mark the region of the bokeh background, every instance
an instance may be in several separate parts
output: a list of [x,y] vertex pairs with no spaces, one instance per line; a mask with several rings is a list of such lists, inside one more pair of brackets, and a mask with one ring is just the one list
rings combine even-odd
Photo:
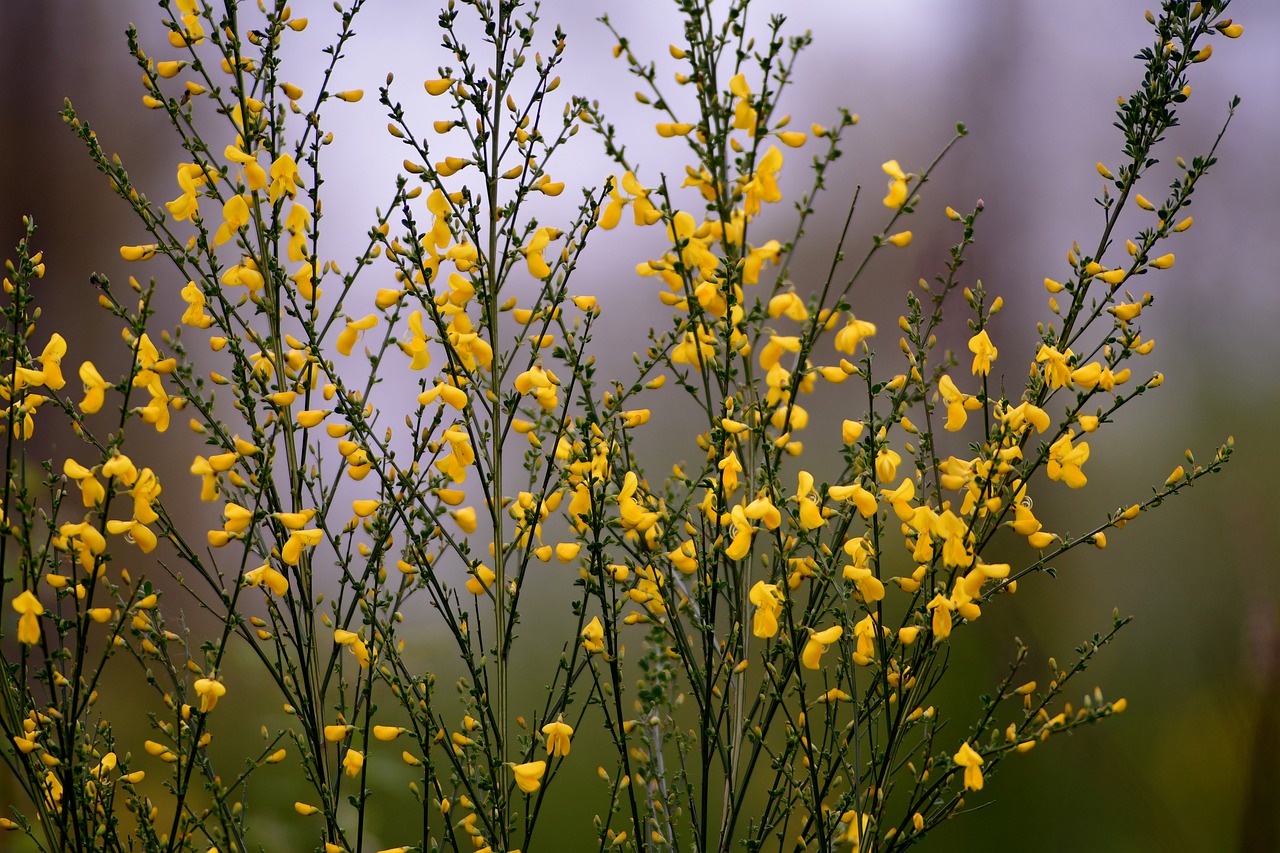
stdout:
[[[1161,156],[1202,154],[1213,142],[1233,93],[1244,101],[1194,202],[1195,227],[1175,239],[1176,267],[1139,282],[1158,296],[1142,327],[1158,344],[1147,363],[1165,371],[1166,386],[1127,411],[1121,426],[1091,442],[1089,506],[1099,509],[1141,500],[1192,449],[1202,461],[1231,433],[1237,456],[1225,472],[1112,537],[1108,550],[1058,564],[1059,575],[1023,585],[1016,608],[989,608],[959,665],[972,676],[971,707],[1010,655],[1015,633],[1041,657],[1068,659],[1075,644],[1109,625],[1113,608],[1137,618],[1078,685],[1129,698],[1128,714],[1050,744],[1002,770],[972,813],[937,832],[930,844],[957,852],[1002,849],[1139,851],[1280,850],[1280,496],[1275,424],[1280,413],[1280,171],[1280,5],[1268,0],[1234,0],[1231,14],[1246,27],[1240,40],[1216,39],[1213,60],[1194,68],[1193,95]],[[854,298],[856,314],[879,323],[888,347],[906,288],[940,271],[950,236],[940,209],[986,203],[967,273],[1007,300],[995,332],[1004,365],[1020,365],[1031,355],[1034,320],[1048,317],[1041,279],[1066,276],[1065,254],[1073,239],[1097,241],[1096,161],[1118,162],[1120,134],[1111,124],[1116,95],[1131,92],[1141,71],[1132,55],[1149,41],[1141,2],[1085,0],[1051,4],[1001,0],[900,0],[894,4],[828,0],[801,4],[759,3],[753,22],[763,37],[769,12],[790,14],[786,32],[814,31],[787,108],[801,125],[832,121],[837,102],[861,115],[807,239],[811,250],[793,274],[800,286],[823,270],[853,189],[864,184],[875,203],[863,205],[852,232],[863,236],[880,222],[881,162],[895,157],[909,170],[925,166],[963,120],[971,131],[928,185],[911,247],[878,268]],[[71,359],[119,342],[117,327],[99,322],[88,277],[95,269],[120,282],[129,274],[117,249],[144,236],[56,114],[66,96],[156,200],[175,196],[173,171],[181,156],[162,117],[141,107],[140,73],[125,49],[123,28],[134,20],[157,56],[168,50],[154,2],[117,0],[111,3],[6,3],[0,18],[0,246],[17,242],[20,213],[35,215],[50,269],[43,306],[72,344]],[[415,99],[421,81],[443,63],[431,4],[382,2],[365,11],[336,88],[366,88],[365,101],[331,112],[337,137],[328,170],[328,256],[346,256],[390,193],[391,172],[399,160],[373,93],[389,70],[401,77],[404,99],[426,126],[438,107]],[[596,15],[606,12],[638,49],[661,60],[678,33],[673,4],[548,0],[542,19],[562,23],[570,38],[563,90],[599,99],[651,176],[683,172],[677,145],[658,140]],[[662,316],[651,282],[636,278],[631,267],[656,251],[625,226],[601,239],[578,273],[624,333]],[[334,29],[326,3],[295,2],[295,15],[311,14],[313,25],[290,53],[291,79],[310,90],[320,74],[320,49]],[[555,176],[574,184],[599,184],[611,168],[585,133]],[[1035,504],[1053,529],[1079,529],[1096,518],[1048,491]],[[605,367],[624,367],[638,342],[602,355]],[[801,157],[792,154],[783,189],[802,186]],[[649,451],[677,458],[689,450],[654,439]],[[168,482],[179,482],[189,452],[174,452]],[[1146,194],[1159,198],[1168,173],[1160,172]],[[786,233],[786,212],[766,220]],[[11,788],[0,780],[0,807]]]

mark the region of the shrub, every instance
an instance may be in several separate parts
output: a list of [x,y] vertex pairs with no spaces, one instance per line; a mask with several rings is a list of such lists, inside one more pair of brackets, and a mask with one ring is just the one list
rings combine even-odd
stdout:
[[[149,281],[96,279],[102,309],[123,331],[123,376],[75,353],[83,395],[67,384],[71,342],[44,332],[32,299],[46,270],[31,221],[4,278],[5,519],[0,595],[18,615],[5,642],[0,754],[28,799],[2,820],[42,850],[250,850],[268,825],[317,850],[533,850],[592,835],[598,849],[903,849],[971,802],[1004,760],[1126,707],[1095,689],[1072,703],[1078,674],[1127,621],[1118,615],[1071,660],[1034,673],[1022,643],[973,718],[935,704],[953,644],[1071,549],[1106,546],[1108,535],[1223,466],[1230,440],[1199,466],[1191,456],[1151,492],[1072,534],[1037,516],[1027,488],[1078,490],[1087,484],[1091,436],[1163,381],[1139,328],[1155,297],[1136,286],[1174,266],[1166,245],[1193,222],[1185,211],[1215,152],[1183,161],[1168,191],[1149,200],[1137,189],[1215,37],[1241,35],[1220,2],[1165,1],[1137,90],[1116,111],[1124,147],[1112,167],[1100,163],[1102,228],[1045,281],[1051,314],[1025,354],[988,328],[1003,303],[963,270],[983,209],[945,210],[957,236],[940,274],[908,295],[895,354],[872,348],[884,325],[854,313],[874,258],[909,246],[911,217],[941,215],[923,189],[964,129],[923,169],[886,161],[884,199],[853,199],[823,281],[793,281],[806,230],[857,117],[840,108],[828,124],[797,131],[780,107],[809,35],[788,36],[781,17],[752,39],[745,1],[681,5],[685,36],[657,59],[603,19],[663,137],[688,156],[681,185],[642,170],[599,102],[558,94],[566,36],[517,3],[451,2],[438,18],[446,65],[424,87],[451,116],[425,127],[403,107],[392,76],[376,92],[407,159],[358,256],[339,264],[324,254],[321,164],[344,106],[365,94],[330,86],[363,2],[341,9],[321,89],[309,93],[290,82],[282,47],[308,24],[287,9],[164,0],[170,39],[154,58],[131,28],[128,44],[146,78],[145,106],[164,113],[186,152],[172,201],[152,203],[69,103],[63,115],[147,236],[119,251],[124,262],[167,268]],[[605,378],[594,363],[607,322],[608,294],[574,275],[597,230],[634,226],[664,234],[662,252],[634,268],[670,311],[637,347],[630,374]],[[133,663],[144,676],[150,736],[139,751],[97,702]],[[159,483],[153,436],[185,418],[204,444],[185,483]],[[573,146],[599,144],[618,168],[605,184],[569,192],[552,170]],[[804,156],[811,176],[786,235],[762,211],[783,201],[778,173]],[[43,421],[65,418],[83,442],[37,469],[26,448]],[[261,813],[247,792],[292,771],[304,791],[291,814]],[[264,743],[228,767],[210,740],[261,724]],[[678,465],[637,439],[651,419],[681,430]],[[938,345],[945,312],[968,322],[960,355]],[[849,234],[855,205],[880,210],[882,226],[866,240]],[[563,807],[583,828],[539,827],[552,801],[579,792]],[[222,513],[209,531],[179,505],[196,494]],[[263,721],[236,712],[260,691],[285,710]],[[557,783],[596,763],[599,781]],[[408,787],[417,805],[410,813],[389,792]],[[532,696],[514,689],[532,676],[546,685]],[[166,306],[170,290],[186,304],[179,320]],[[591,755],[575,742],[601,729]],[[213,617],[206,632],[184,607]],[[422,636],[429,617],[444,643]]]

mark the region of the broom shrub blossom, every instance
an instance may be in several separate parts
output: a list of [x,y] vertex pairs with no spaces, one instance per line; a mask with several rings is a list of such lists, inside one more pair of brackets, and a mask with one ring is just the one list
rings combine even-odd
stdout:
[[[796,122],[782,110],[810,34],[790,35],[781,16],[756,33],[745,22],[750,0],[684,4],[680,42],[649,46],[600,20],[654,122],[653,140],[621,139],[610,117],[630,105],[561,92],[569,35],[542,22],[556,4],[451,0],[441,12],[427,119],[401,101],[418,81],[338,90],[363,0],[308,21],[283,4],[162,0],[165,40],[126,34],[143,79],[143,102],[183,146],[156,203],[69,102],[62,117],[133,218],[131,241],[92,280],[114,351],[88,353],[33,306],[48,274],[30,219],[3,276],[0,395],[3,484],[0,758],[22,795],[1,823],[43,850],[254,851],[289,837],[288,849],[416,851],[906,849],[985,794],[1003,766],[1041,742],[1124,711],[1126,703],[1079,684],[1082,670],[1128,621],[1117,614],[1066,663],[1036,664],[1020,641],[977,712],[941,698],[951,644],[968,643],[989,611],[1017,606],[1021,585],[1043,583],[1063,554],[1107,539],[1229,461],[1230,439],[1199,464],[1190,452],[1166,479],[1074,532],[1029,497],[1049,490],[1088,498],[1094,435],[1163,383],[1140,327],[1170,283],[1192,193],[1214,162],[1216,147],[1184,161],[1167,191],[1141,183],[1215,38],[1242,35],[1222,0],[1164,0],[1135,93],[1119,102],[1115,162],[1080,166],[1081,177],[1100,180],[1101,229],[1043,265],[1049,306],[1031,347],[993,320],[1004,305],[967,267],[984,205],[948,207],[926,190],[964,125],[929,163],[888,160],[882,205],[850,199],[835,248],[805,238],[859,119],[843,107]],[[329,230],[353,226],[324,202],[330,143],[375,99],[403,161],[351,257],[334,257]],[[919,253],[913,234],[931,222],[951,230],[955,245],[891,318],[861,299],[883,253]],[[577,271],[610,229],[641,229],[654,256],[628,258],[605,287]],[[320,25],[332,32],[321,79],[302,88],[293,40]],[[611,288],[648,292],[661,320],[645,333],[611,312]],[[613,173],[578,188],[563,179],[577,150],[607,155]],[[101,709],[134,676],[144,738]],[[645,168],[647,143],[680,153],[683,175]],[[32,439],[65,426],[75,435],[41,460]],[[232,758],[223,741],[247,728],[262,741]],[[621,349],[634,357],[615,377],[595,355]],[[156,473],[186,427],[179,474]],[[855,210],[875,223],[869,236],[850,228]],[[549,828],[543,803],[569,801]]]

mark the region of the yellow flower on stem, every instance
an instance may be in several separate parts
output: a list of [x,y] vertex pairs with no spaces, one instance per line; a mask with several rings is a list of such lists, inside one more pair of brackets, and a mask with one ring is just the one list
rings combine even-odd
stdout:
[[150,553],[158,544],[157,536],[146,525],[134,520],[108,520],[106,524],[107,532],[116,535],[124,535],[136,544],[145,553]]
[[829,646],[837,642],[843,634],[843,626],[836,625],[821,631],[811,631],[801,656],[801,662],[807,669],[816,670],[820,668],[820,659]]
[[739,99],[734,108],[734,117],[733,128],[745,130],[751,135],[755,134],[757,123],[757,111],[751,106],[751,91],[743,74],[737,74],[730,81],[730,92]]
[[777,174],[783,164],[783,155],[775,146],[771,146],[761,159],[755,172],[742,188],[744,196],[743,210],[748,221],[760,211],[760,202],[775,203],[783,198],[777,183]]
[[984,782],[981,767],[985,761],[966,741],[953,757],[953,761],[959,766],[965,768],[964,779],[965,790],[979,791],[983,788]]
[[265,564],[255,569],[246,571],[243,576],[243,582],[250,586],[256,586],[264,585],[278,596],[283,596],[288,592],[289,586],[288,579],[281,573],[269,565]]
[[497,575],[492,569],[482,564],[475,567],[470,578],[465,582],[465,588],[472,594],[476,596],[483,595],[492,584]]
[[41,631],[38,617],[44,613],[43,606],[31,591],[26,590],[12,600],[11,605],[15,611],[20,614],[17,634],[19,642],[28,645],[33,645],[39,642],[41,638]]
[[237,233],[248,225],[251,217],[250,210],[244,195],[234,195],[223,205],[223,213],[224,221],[215,234],[214,239],[215,245],[221,246],[235,237]]
[[1083,441],[1077,445],[1073,445],[1074,430],[1068,430],[1067,434],[1050,445],[1050,454],[1046,468],[1047,476],[1053,480],[1064,482],[1071,488],[1076,489],[1085,485],[1087,480],[1080,467],[1089,459],[1090,451],[1088,443]]
[[188,306],[181,318],[181,322],[194,328],[207,329],[213,324],[214,318],[205,313],[206,301],[203,291],[192,280],[181,289],[181,296]]
[[323,530],[316,529],[292,531],[281,551],[281,559],[288,565],[297,567],[301,557],[303,547],[313,547],[321,541],[324,534]]
[[299,176],[296,162],[293,157],[286,153],[280,155],[272,164],[269,174],[271,179],[268,189],[268,197],[273,202],[286,195],[290,198],[295,198],[297,191]]
[[245,153],[232,144],[224,148],[224,156],[230,161],[241,164],[244,169],[247,188],[253,193],[267,186],[267,174],[257,162],[256,156]]
[[776,635],[779,627],[778,618],[781,613],[784,598],[777,585],[758,581],[749,591],[749,601],[756,606],[753,620],[753,635],[759,638],[770,638]]
[[528,244],[521,250],[525,256],[530,274],[536,279],[543,280],[551,276],[551,268],[543,257],[543,253],[552,239],[559,236],[559,230],[545,227],[536,230]]
[[603,627],[598,617],[593,617],[580,634],[585,650],[590,653],[598,653],[603,652],[605,648]]
[[541,780],[546,770],[546,762],[541,760],[510,766],[515,777],[516,783],[520,790],[526,794],[531,794],[537,791],[541,785]]
[[852,845],[850,853],[860,853],[862,835],[865,831],[870,820],[870,815],[863,815],[851,810],[844,813],[840,819],[840,823],[846,826],[841,840]]
[[64,463],[63,470],[64,475],[78,482],[82,493],[82,503],[86,508],[95,506],[105,498],[105,488],[97,479],[92,470],[80,464],[73,459],[67,458]]
[[574,732],[573,728],[561,720],[557,720],[542,727],[541,732],[546,738],[546,744],[548,755],[554,757],[564,757],[569,754],[571,746],[571,738]]
[[209,713],[216,705],[219,699],[227,693],[226,687],[220,682],[214,679],[202,678],[195,681],[193,685],[194,691],[201,697],[200,713]]
[[901,456],[897,452],[887,448],[883,448],[878,452],[875,463],[876,478],[880,482],[892,482],[896,477],[897,467],[901,462]]
[[[609,195],[610,201],[599,214],[600,226],[607,230],[616,227],[620,220],[623,208],[629,203],[633,206],[634,221],[637,226],[652,225],[661,219],[661,212],[647,199],[651,190],[642,186],[631,171],[626,171],[620,181],[613,180]],[[621,195],[624,190],[631,198]]]
[[301,204],[293,204],[285,220],[285,227],[290,235],[287,248],[288,257],[290,261],[302,261],[306,257],[305,248],[307,233],[307,228],[311,220],[311,216],[308,210]]
[[154,256],[157,248],[155,244],[148,245],[128,246],[122,246],[119,253],[124,261],[134,261],[147,260]]
[[814,530],[826,524],[822,511],[817,502],[813,499],[814,489],[814,478],[808,471],[799,471],[798,476],[798,488],[795,497],[799,505],[799,517],[801,525],[805,530]]
[[729,514],[729,520],[734,532],[731,541],[725,548],[725,556],[733,560],[740,560],[746,557],[750,550],[755,530],[746,516],[744,507],[740,505],[735,505]]
[[991,367],[998,355],[998,350],[991,341],[986,330],[982,329],[969,340],[968,347],[974,355],[972,370],[973,374],[985,376],[989,375]]
[[885,206],[895,210],[901,208],[908,201],[908,184],[907,177],[896,160],[891,160],[882,164],[882,169],[890,178],[887,195],[882,201]]
[[833,500],[848,501],[853,503],[863,518],[868,518],[877,512],[877,501],[875,495],[857,483],[849,485],[843,485],[829,486],[827,495]]
[[783,521],[780,512],[767,494],[761,494],[744,508],[744,513],[748,519],[762,521],[767,529],[776,531]]
[[361,332],[374,328],[377,323],[377,316],[373,313],[357,320],[348,319],[345,328],[339,335],[335,346],[343,356],[350,356],[353,348]]
[[41,372],[43,376],[43,385],[52,390],[59,390],[66,384],[60,369],[61,360],[67,351],[67,345],[65,340],[60,334],[54,333],[38,359],[41,365]]
[[932,628],[935,642],[947,639],[952,630],[952,619],[951,615],[954,605],[949,598],[939,592],[927,606],[928,610],[932,611]]
[[970,398],[966,397],[957,387],[949,375],[945,374],[940,378],[938,385],[938,392],[947,407],[947,420],[944,427],[947,431],[955,432],[963,428],[967,420],[966,404]]
[[1045,343],[1038,352],[1035,361],[1044,365],[1043,369],[1045,380],[1052,389],[1069,386],[1071,382],[1071,368],[1068,363],[1073,354],[1069,348],[1065,353],[1061,352]]
[[109,386],[96,369],[92,362],[84,361],[79,369],[79,375],[84,385],[84,398],[80,404],[81,411],[86,414],[92,414],[98,412],[104,403],[105,391]]

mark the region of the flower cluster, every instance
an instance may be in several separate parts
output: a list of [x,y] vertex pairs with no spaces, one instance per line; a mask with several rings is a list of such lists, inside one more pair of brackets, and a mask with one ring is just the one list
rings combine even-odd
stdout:
[[[390,849],[532,850],[544,799],[594,759],[604,808],[573,837],[609,850],[758,849],[775,836],[815,850],[904,849],[959,812],[1002,762],[1057,734],[1124,711],[1095,688],[1076,706],[1063,694],[1124,618],[1037,685],[1022,646],[976,720],[955,724],[933,692],[947,674],[948,648],[1064,553],[1106,537],[1227,463],[1230,441],[1207,464],[1180,466],[1151,493],[1073,535],[1033,506],[1030,491],[1087,487],[1092,435],[1163,381],[1139,326],[1154,297],[1121,289],[1175,265],[1165,244],[1192,224],[1182,211],[1215,156],[1193,157],[1158,203],[1135,190],[1214,36],[1241,35],[1218,2],[1165,2],[1139,91],[1119,108],[1125,165],[1097,167],[1106,222],[1096,248],[1070,247],[1067,269],[1045,280],[1052,316],[1026,354],[994,319],[1004,306],[963,269],[982,213],[926,202],[925,185],[965,128],[915,172],[890,159],[880,227],[858,248],[846,225],[824,281],[792,279],[806,226],[859,117],[844,110],[803,132],[779,109],[808,36],[743,40],[744,0],[721,19],[689,6],[682,41],[651,62],[604,17],[662,140],[687,159],[680,186],[640,168],[597,101],[557,95],[566,34],[545,35],[537,11],[478,0],[450,3],[438,20],[449,62],[422,84],[440,118],[422,126],[399,101],[393,75],[376,92],[404,166],[353,260],[325,256],[321,162],[341,117],[365,92],[330,88],[362,2],[341,9],[321,88],[310,95],[285,77],[287,45],[309,26],[286,6],[222,13],[197,0],[165,0],[168,44],[155,56],[129,31],[151,108],[184,140],[173,200],[154,205],[69,104],[63,115],[146,233],[119,251],[128,268],[168,263],[148,284],[94,279],[128,356],[80,361],[83,397],[64,387],[68,342],[55,332],[37,354],[32,292],[46,271],[30,222],[4,283],[5,550],[1,595],[18,615],[0,719],[0,754],[19,772],[28,800],[4,824],[65,850],[122,848],[125,809],[139,850],[245,850],[257,843],[246,816],[248,780],[292,767],[305,794],[260,820],[339,853],[395,833]],[[662,313],[625,379],[600,376],[594,357],[609,298],[578,283],[578,260],[615,228],[647,228],[663,247],[634,270]],[[894,359],[874,347],[891,323],[855,314],[860,286],[883,253],[911,250],[913,216],[956,230],[944,271],[908,295]],[[117,657],[137,661],[155,692],[140,756],[93,707]],[[238,776],[214,768],[213,733],[238,728],[257,693],[281,707]],[[615,167],[570,204],[551,171],[585,128]],[[36,485],[26,476],[27,441],[52,409],[84,440]],[[160,481],[154,441],[182,417],[201,441],[185,482]],[[967,319],[967,356],[938,348],[945,306]],[[777,213],[804,155],[809,175],[787,238]],[[656,462],[646,432],[678,423],[681,460]],[[377,816],[385,793],[407,791],[422,820]],[[552,655],[514,656],[524,633],[557,639]],[[410,627],[430,612],[453,660]],[[213,508],[198,525],[176,509],[179,495]],[[520,695],[518,666],[542,679],[544,696]],[[1139,220],[1122,257],[1110,236]],[[212,616],[212,629],[185,620],[184,606]],[[460,33],[479,23],[485,58]],[[441,697],[436,675],[448,672],[456,695]]]

